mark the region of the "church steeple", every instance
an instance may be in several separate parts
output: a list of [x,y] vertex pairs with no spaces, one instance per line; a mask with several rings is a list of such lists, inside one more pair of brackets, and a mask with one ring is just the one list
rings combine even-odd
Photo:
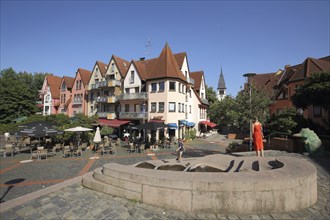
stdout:
[[224,99],[226,95],[226,87],[224,78],[222,68],[221,66],[221,71],[218,83],[217,92],[217,97],[219,101],[220,99],[220,101]]

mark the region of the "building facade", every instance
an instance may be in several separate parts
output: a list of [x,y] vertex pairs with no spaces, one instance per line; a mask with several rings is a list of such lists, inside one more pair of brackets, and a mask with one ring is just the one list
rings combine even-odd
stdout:
[[58,113],[61,113],[70,116],[72,115],[72,96],[71,98],[72,92],[72,87],[75,79],[71,77],[63,76],[59,87],[60,89],[60,103],[58,109]]
[[44,79],[43,85],[41,90],[39,92],[39,97],[42,101],[42,110],[43,108],[42,114],[45,115],[57,114],[58,112],[58,107],[60,103],[60,91],[59,87],[62,80],[62,78],[60,77],[55,76],[51,75],[46,75]]
[[[48,114],[64,113],[72,117],[79,112],[89,116],[97,114],[99,118],[99,125],[105,125],[120,129],[123,124],[127,130],[129,123],[131,127],[150,121],[155,121],[168,124],[171,128],[156,132],[156,138],[159,139],[165,136],[170,137],[184,138],[186,131],[190,129],[201,130],[201,124],[204,126],[208,119],[207,114],[208,102],[206,98],[206,87],[204,73],[203,71],[191,72],[188,63],[188,55],[184,52],[173,54],[167,42],[158,57],[150,59],[133,60],[130,62],[114,55],[113,54],[108,64],[98,61],[95,64],[91,72],[80,68],[77,70],[75,78],[66,77],[60,78],[58,85],[56,86],[58,94],[50,94],[52,98],[56,97],[44,112]],[[45,81],[44,91],[47,91],[47,77]],[[52,107],[57,110],[52,112],[48,109]]]
[[79,113],[82,114],[86,115],[88,114],[87,110],[88,92],[89,81],[91,74],[91,72],[82,68],[78,68],[74,81],[72,89],[71,103],[70,108],[71,108],[69,117],[70,116],[71,117]]

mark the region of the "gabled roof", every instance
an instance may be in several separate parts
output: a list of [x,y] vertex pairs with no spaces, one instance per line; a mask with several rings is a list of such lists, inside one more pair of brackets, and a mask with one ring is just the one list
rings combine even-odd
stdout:
[[279,80],[280,76],[281,75],[277,75],[276,77],[275,73],[262,73],[264,74],[259,74],[255,75],[252,79],[252,83],[255,88],[259,91],[265,92],[264,93],[270,98],[272,97],[274,90],[273,90],[274,88],[277,84]]
[[[184,81],[186,81],[185,77],[184,76],[179,67],[179,65],[176,60],[172,52],[167,43],[166,44],[159,56],[152,67],[148,73],[148,79],[169,78],[175,78],[180,79]],[[148,66],[147,69],[149,69]]]
[[198,91],[200,90],[201,83],[203,78],[204,72],[202,71],[198,71],[194,72],[191,72],[190,75],[191,78],[194,79],[195,82],[194,87],[195,90]]
[[224,78],[223,74],[222,69],[221,67],[221,71],[220,76],[218,81],[218,85],[217,89],[226,89],[226,87]]
[[[66,76],[63,76],[63,77],[62,81],[64,81],[66,85],[67,89],[71,89],[73,87],[74,81],[75,78]],[[60,83],[62,84],[62,82]]]
[[147,63],[142,61],[136,61],[132,60],[131,62],[135,67],[137,71],[137,72],[140,76],[141,80],[146,80],[147,76],[147,68],[146,70]]
[[104,63],[100,61],[96,61],[96,64],[99,68],[100,74],[101,72],[102,77],[104,77],[106,73],[107,65]]
[[59,99],[60,97],[60,86],[62,79],[62,77],[55,76],[51,75],[46,75],[46,79],[49,87],[50,87],[50,91],[53,99],[54,98]]
[[83,81],[84,86],[87,86],[88,85],[91,74],[92,73],[88,70],[82,68],[78,68],[77,73],[79,72],[79,73],[81,77],[82,83]]
[[174,54],[174,56],[178,64],[180,69],[181,69],[185,58],[187,56],[186,52],[180,52],[182,53],[178,53]]
[[329,71],[330,71],[330,62],[325,60],[311,58],[307,58],[300,66],[290,79],[289,81],[293,81],[302,80],[305,78],[308,78],[314,73]]
[[117,56],[113,55],[112,54],[112,59],[113,59],[123,79],[126,75],[127,71],[129,67],[129,64],[130,62]]
[[298,65],[287,67],[286,67],[284,71],[281,75],[282,75],[278,84],[281,85],[279,84],[287,83],[297,70],[299,67],[300,69],[301,64],[298,64]]

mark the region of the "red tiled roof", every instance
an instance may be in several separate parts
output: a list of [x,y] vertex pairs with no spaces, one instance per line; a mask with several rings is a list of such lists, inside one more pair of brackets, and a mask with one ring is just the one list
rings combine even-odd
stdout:
[[112,55],[112,57],[122,77],[125,77],[129,66],[129,61],[126,60],[114,55]]
[[197,91],[201,90],[200,89],[202,78],[204,74],[204,72],[202,71],[197,71],[195,72],[191,72],[190,75],[191,78],[194,79],[195,83],[194,85],[194,89]]
[[65,83],[67,88],[70,89],[73,87],[74,82],[74,78],[66,76],[64,76],[63,79]]
[[265,93],[269,98],[271,98],[273,94],[273,89],[277,84],[281,75],[275,76],[275,73],[262,73],[264,74],[259,74],[255,75],[252,79],[252,83],[255,88],[259,91],[261,91]]
[[104,77],[105,73],[106,73],[107,65],[104,63],[100,61],[96,61],[96,65],[98,65],[101,75]]
[[300,66],[290,79],[290,81],[293,81],[302,80],[305,78],[309,78],[313,73],[317,73],[326,71],[330,71],[330,62],[326,60],[317,59],[311,58],[307,58]]
[[62,77],[55,76],[51,75],[47,75],[46,77],[48,85],[49,85],[50,89],[50,91],[53,99],[54,98],[59,99],[60,95],[60,89],[59,87],[61,83],[62,79]]
[[166,44],[155,63],[152,67],[148,73],[148,79],[169,78],[173,78],[182,79],[180,80],[186,81],[186,80],[183,74],[179,68],[179,65],[174,57],[174,56],[170,48],[167,43]]
[[92,73],[88,70],[82,68],[78,68],[78,69],[77,73],[78,71],[80,75],[83,83],[86,88],[86,85],[88,85],[91,74]]
[[122,125],[127,124],[131,121],[121,120],[115,119],[111,120],[105,119],[98,119],[98,123],[102,126],[107,126],[111,127],[116,128],[120,127]]
[[131,62],[135,67],[142,80],[146,80],[147,76],[146,63],[142,61],[133,61]]
[[180,69],[181,69],[184,61],[184,59],[187,55],[186,52],[182,52],[180,53],[174,54],[174,56],[178,64]]

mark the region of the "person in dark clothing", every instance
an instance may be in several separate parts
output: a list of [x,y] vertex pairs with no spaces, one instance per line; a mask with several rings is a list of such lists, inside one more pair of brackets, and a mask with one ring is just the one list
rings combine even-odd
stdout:
[[176,160],[180,162],[181,158],[182,160],[182,155],[184,151],[184,146],[181,138],[180,140],[179,138],[178,143],[178,147],[176,151],[177,152],[177,156]]

